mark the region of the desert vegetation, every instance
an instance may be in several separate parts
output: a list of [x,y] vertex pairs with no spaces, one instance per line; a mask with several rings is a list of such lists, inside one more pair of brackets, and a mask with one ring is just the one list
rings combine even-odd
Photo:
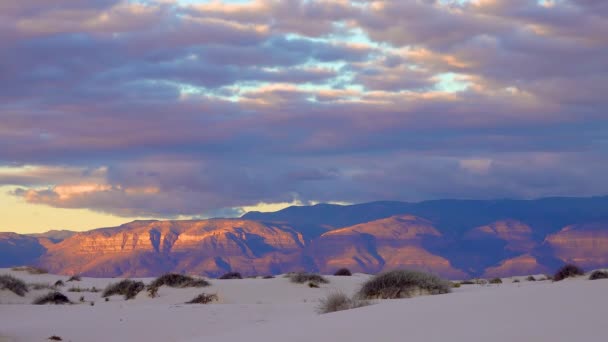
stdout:
[[25,282],[11,275],[0,275],[0,290],[7,290],[12,292],[19,296],[23,297],[28,291],[28,287]]
[[593,272],[592,272],[590,276],[589,275],[589,280],[595,280],[604,279],[608,279],[608,272],[606,271],[597,270]]
[[218,300],[218,296],[215,294],[211,294],[201,293],[201,294],[197,296],[191,300],[185,303],[188,304],[208,304]]
[[489,281],[490,284],[502,284],[503,282],[501,278],[494,278]]
[[199,287],[205,287],[211,285],[207,280],[179,274],[173,273],[168,273],[157,278],[148,286],[147,290],[150,297],[156,297],[158,290],[161,286],[166,286],[176,288]]
[[26,272],[30,274],[46,274],[49,272],[46,269],[34,266],[22,266],[18,267],[14,267],[10,269],[14,271]]
[[71,303],[68,298],[68,297],[59,292],[55,291],[52,291],[48,293],[35,299],[32,303],[32,304],[37,305],[56,304],[54,305],[70,304]]
[[298,272],[294,273],[290,273],[288,277],[291,282],[299,284],[309,283],[309,287],[311,283],[317,285],[317,286],[322,283],[325,284],[330,282],[327,279],[318,274],[302,272]]
[[526,280],[529,281],[536,281],[536,278],[533,276],[531,275],[527,277]]
[[345,294],[341,292],[330,293],[325,299],[321,299],[319,306],[317,308],[317,312],[321,314],[329,313],[357,308],[365,306],[371,305],[371,302],[367,300],[363,300],[356,298],[350,298]]
[[67,282],[80,281],[81,281],[81,276],[77,275],[74,275],[70,277],[67,281]]
[[54,285],[56,287],[60,287],[65,286],[64,282],[61,280],[57,280]]
[[555,281],[560,281],[567,278],[579,276],[584,275],[584,270],[577,266],[573,264],[567,264],[563,266],[554,274],[553,279]]
[[407,298],[419,295],[434,295],[447,293],[451,292],[451,286],[450,282],[442,279],[437,276],[423,272],[408,270],[396,270],[379,274],[374,277],[363,284],[358,294],[359,299],[384,299]]
[[334,276],[352,276],[352,274],[350,270],[346,268],[339,268],[334,274]]
[[127,300],[135,298],[139,292],[145,289],[145,284],[140,281],[134,281],[129,279],[125,279],[120,282],[108,285],[101,295],[106,298],[115,295],[122,295]]
[[219,277],[219,279],[225,280],[230,279],[241,279],[243,278],[241,274],[238,272],[228,272]]
[[67,290],[69,292],[89,292],[96,293],[100,291],[95,287],[89,288],[88,288],[72,287]]
[[47,289],[51,290],[55,288],[56,287],[52,286],[48,283],[31,283],[27,285],[30,290],[42,290]]

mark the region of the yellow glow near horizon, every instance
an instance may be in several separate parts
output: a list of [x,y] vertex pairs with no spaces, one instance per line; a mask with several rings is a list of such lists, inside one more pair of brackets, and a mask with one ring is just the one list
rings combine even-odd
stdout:
[[27,203],[24,199],[13,196],[9,193],[18,187],[12,186],[0,186],[0,231],[22,233],[35,233],[44,232],[53,229],[64,229],[78,231],[83,231],[96,228],[116,226],[133,220],[138,218],[122,217],[95,212],[87,209],[72,209],[56,208],[44,205],[34,204]]

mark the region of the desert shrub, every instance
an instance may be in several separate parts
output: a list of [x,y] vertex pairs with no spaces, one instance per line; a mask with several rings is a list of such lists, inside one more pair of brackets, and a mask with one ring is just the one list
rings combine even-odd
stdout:
[[459,283],[462,285],[472,285],[477,284],[474,281],[470,280],[466,280]]
[[454,288],[460,288],[461,286],[461,284],[457,282],[451,282],[451,287]]
[[54,335],[50,337],[49,336],[48,340],[56,341],[60,341],[64,340],[60,337],[56,335]]
[[501,284],[503,283],[501,278],[494,278],[489,281],[490,284]]
[[109,298],[107,296],[105,299],[105,302],[109,302]]
[[202,293],[194,298],[190,301],[186,302],[186,304],[208,304],[214,301],[218,301],[218,296],[215,294],[210,294]]
[[85,301],[85,297],[83,296],[82,295],[79,299],[80,302],[84,302]]
[[553,279],[555,281],[560,281],[567,278],[574,277],[582,275],[584,275],[584,271],[579,267],[573,264],[567,264],[563,266],[554,274]]
[[335,276],[352,276],[352,274],[350,270],[346,268],[341,268],[335,272],[334,275]]
[[17,295],[22,297],[28,292],[28,288],[25,282],[11,275],[0,275],[0,290],[9,290]]
[[291,282],[300,284],[309,283],[319,284],[322,283],[329,283],[329,281],[325,278],[320,275],[311,273],[301,272],[296,272],[298,273],[294,273],[290,274],[289,278]]
[[238,272],[229,272],[225,274],[224,274],[218,278],[223,280],[230,279],[242,279],[242,275]]
[[531,275],[527,277],[526,280],[529,281],[536,281],[536,278],[533,276]]
[[49,272],[46,269],[34,266],[22,266],[18,267],[14,267],[10,269],[14,271],[19,271],[26,272],[30,274],[46,274]]
[[308,285],[308,287],[313,288],[319,288],[319,284],[314,282],[309,282]]
[[115,295],[123,295],[126,300],[132,299],[136,297],[138,293],[144,290],[145,286],[143,282],[139,281],[134,281],[129,279],[125,279],[120,282],[108,285],[101,295],[106,298]]
[[61,280],[59,280],[55,282],[54,286],[57,287],[65,286],[64,282]]
[[149,297],[155,298],[158,294],[158,290],[161,286],[165,286],[177,288],[198,287],[204,287],[212,285],[204,279],[200,279],[194,278],[190,276],[173,273],[169,273],[161,276],[156,279],[149,285],[147,289]]
[[515,279],[514,278],[513,283],[518,283],[521,281],[519,279]]
[[272,275],[267,275],[262,277],[264,278],[262,279],[272,279],[276,277]]
[[404,270],[396,270],[379,274],[374,277],[363,284],[358,294],[361,299],[378,299],[407,298],[417,295],[431,295],[442,294],[451,292],[451,287],[450,282],[444,280],[434,275],[418,271]]
[[317,308],[317,312],[321,314],[329,313],[357,308],[369,305],[371,304],[371,302],[354,298],[350,298],[342,292],[338,292],[330,294],[325,298],[320,300],[320,304]]
[[589,275],[589,280],[595,280],[604,279],[608,279],[608,272],[604,271],[597,270],[593,272],[592,272],[590,276]]
[[67,297],[61,293],[56,291],[52,291],[44,295],[39,297],[34,300],[32,304],[36,305],[55,304],[59,305],[64,304],[69,304],[70,302],[68,298],[69,297]]
[[48,290],[55,289],[50,284],[46,283],[32,283],[28,285],[28,288],[32,290],[37,290],[50,289]]
[[81,276],[77,275],[74,275],[70,277],[67,281],[67,282],[80,281],[81,281]]

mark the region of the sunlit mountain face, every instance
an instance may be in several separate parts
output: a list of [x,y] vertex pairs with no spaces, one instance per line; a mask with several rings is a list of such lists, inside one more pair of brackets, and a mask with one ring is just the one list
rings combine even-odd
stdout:
[[22,235],[13,233],[0,233],[0,267],[23,265],[37,265],[59,274],[80,274],[105,277],[124,276],[154,276],[167,272],[174,272],[217,276],[233,270],[248,275],[276,274],[304,270],[330,274],[344,267],[356,272],[374,273],[400,268],[422,270],[453,279],[549,273],[564,263],[574,263],[588,270],[608,265],[608,197],[589,198],[550,198],[532,201],[461,201],[447,200],[416,203],[394,202],[376,202],[347,206],[321,204],[313,206],[292,207],[276,212],[265,213],[251,212],[240,218],[199,220],[138,220],[117,227],[97,229],[85,232],[53,231],[43,234]]
[[248,211],[273,211],[296,204],[359,203],[382,200],[415,201],[449,198],[470,199],[526,199],[550,196],[591,196],[608,194],[607,100],[608,78],[608,6],[602,1],[564,0],[522,1],[490,0],[390,0],[368,1],[330,0],[248,0],[239,1],[153,0],[39,1],[3,1],[0,5],[0,210],[2,230],[25,233],[59,229],[81,230],[116,225],[135,219],[182,219],[239,216]]

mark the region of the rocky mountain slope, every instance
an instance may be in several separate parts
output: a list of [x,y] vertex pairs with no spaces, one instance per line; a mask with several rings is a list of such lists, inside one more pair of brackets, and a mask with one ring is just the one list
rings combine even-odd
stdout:
[[[276,213],[246,215],[239,219],[222,219],[175,221],[136,221],[112,228],[103,228],[81,233],[44,234],[36,236],[0,232],[0,266],[31,264],[42,266],[55,273],[100,276],[151,276],[170,271],[216,276],[228,271],[238,271],[246,275],[280,273],[297,270],[305,270],[330,273],[341,267],[348,267],[354,271],[372,273],[402,267],[431,271],[453,279],[480,276],[499,276],[549,272],[564,262],[573,262],[587,268],[608,266],[608,205],[605,197],[591,199],[551,199],[535,201],[439,201],[414,204],[394,202],[379,202],[350,206],[321,205],[309,207],[292,207]],[[522,206],[522,202],[528,203],[535,211]],[[590,205],[592,211],[580,204]]]

